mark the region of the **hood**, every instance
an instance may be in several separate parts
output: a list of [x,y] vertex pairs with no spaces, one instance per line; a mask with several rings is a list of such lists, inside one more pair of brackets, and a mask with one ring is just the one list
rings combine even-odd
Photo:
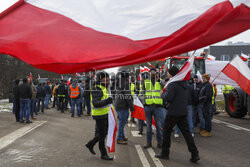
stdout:
[[77,87],[77,83],[72,83],[72,87],[75,89]]

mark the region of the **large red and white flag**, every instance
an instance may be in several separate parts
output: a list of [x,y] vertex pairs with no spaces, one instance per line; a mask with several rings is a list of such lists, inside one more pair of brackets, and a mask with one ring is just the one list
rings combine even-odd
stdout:
[[248,66],[244,63],[240,57],[236,56],[230,63],[228,63],[222,71],[222,72],[237,83],[242,89],[243,90],[249,95],[250,95],[250,70]]
[[249,56],[245,55],[247,54],[241,53],[241,59],[244,61],[248,61],[249,60]]
[[190,78],[191,74],[194,61],[195,56],[196,55],[192,54],[183,66],[175,76],[171,78],[170,79],[164,87],[163,90],[165,90],[166,89],[168,84],[172,82],[180,81],[184,81],[184,80],[188,81]]
[[184,53],[193,50],[221,41],[247,30],[250,28],[250,2],[245,0],[180,0],[176,1],[170,0],[149,0],[145,1],[137,0],[106,0],[104,1],[96,0],[0,0],[0,53],[10,55],[38,68],[58,73],[71,73],[96,70],[119,66],[122,66],[146,62]]

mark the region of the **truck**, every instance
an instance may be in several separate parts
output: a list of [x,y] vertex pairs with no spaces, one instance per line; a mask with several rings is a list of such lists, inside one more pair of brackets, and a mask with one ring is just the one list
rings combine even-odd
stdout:
[[[239,87],[234,87],[234,88],[227,97],[224,96],[225,107],[225,111],[227,112],[229,116],[236,118],[241,118],[245,116],[246,116],[246,114],[250,115],[250,96]],[[166,58],[165,65],[165,71],[170,68],[174,65],[180,69],[188,59],[190,57],[186,56],[172,56],[174,57]],[[198,71],[202,74],[206,73],[206,67],[205,69],[206,64],[205,62],[206,58],[204,54],[201,56],[195,57],[193,68],[191,74],[191,79]]]

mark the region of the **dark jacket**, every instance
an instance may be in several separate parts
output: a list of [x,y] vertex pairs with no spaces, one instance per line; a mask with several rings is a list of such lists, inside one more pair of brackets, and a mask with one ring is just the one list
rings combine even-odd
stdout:
[[193,83],[192,86],[193,91],[192,96],[192,105],[197,106],[199,104],[200,104],[199,98],[200,92],[202,88],[202,83],[200,82],[196,83]]
[[15,85],[13,88],[13,92],[14,100],[19,101],[20,99],[18,88],[19,88],[18,85]]
[[46,95],[45,90],[42,86],[38,86],[36,89],[37,91],[36,98],[39,99],[44,99]]
[[133,112],[134,110],[133,102],[133,98],[131,94],[130,83],[128,81],[122,80],[121,85],[118,85],[116,93],[116,98],[115,107],[117,111],[122,110],[124,110],[131,109],[129,110]]
[[169,117],[170,116],[186,116],[187,114],[188,96],[188,91],[187,82],[185,81],[179,81],[175,82],[169,83],[166,89],[166,93],[165,93],[164,97],[168,103],[168,108],[167,108]]
[[90,98],[90,86],[88,83],[85,87],[83,95],[83,97],[87,100],[91,99]]
[[205,105],[212,104],[212,100],[213,92],[212,84],[210,82],[206,82],[205,84],[204,82],[202,88],[200,92],[200,96],[199,98],[200,102],[201,102]]
[[[103,93],[100,87],[96,86],[94,86],[91,91],[92,97],[93,106],[97,108],[99,107],[103,107],[109,104],[107,100],[108,99],[102,100],[100,99],[103,97]],[[93,116],[94,119],[99,119],[108,118],[108,114],[100,116]],[[98,83],[95,85],[99,85]]]
[[44,87],[46,95],[51,95],[52,93],[52,92],[50,87],[47,83]]
[[188,105],[192,105],[192,99],[193,91],[192,84],[191,86],[188,82],[187,84],[188,92]]
[[26,83],[24,83],[20,85],[18,89],[18,93],[19,91],[20,98],[25,99],[31,99],[32,97],[32,92],[30,84]]

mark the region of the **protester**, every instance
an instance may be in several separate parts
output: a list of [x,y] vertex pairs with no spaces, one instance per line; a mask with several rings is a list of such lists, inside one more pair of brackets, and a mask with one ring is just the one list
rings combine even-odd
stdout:
[[59,85],[58,86],[56,90],[56,94],[58,101],[58,110],[61,110],[61,113],[64,113],[65,106],[66,100],[67,97],[66,97],[68,93],[67,92],[67,88],[63,80],[61,80]]
[[25,114],[26,119],[26,123],[32,123],[29,118],[30,114],[30,107],[32,95],[32,92],[31,87],[28,83],[27,78],[24,78],[23,80],[23,84],[20,85],[18,89],[18,90],[20,97],[20,122],[23,123],[24,123],[23,117]]
[[34,117],[34,112],[37,116],[36,105],[37,102],[36,95],[37,94],[35,86],[32,81],[30,77],[28,80],[29,85],[30,84],[32,91],[31,106],[30,107],[31,111],[30,109],[30,114],[32,119],[36,119],[35,115]]
[[[194,136],[193,120],[193,113],[192,102],[192,98],[193,90],[191,85],[187,84],[188,95],[188,99],[187,112],[188,110],[187,119],[188,123],[190,132],[191,132],[193,138]],[[173,135],[177,138],[178,138],[180,133],[180,129],[178,128],[178,124],[175,129],[175,134]]]
[[56,105],[58,108],[58,101],[56,93],[56,91],[58,87],[58,82],[55,82],[57,83],[53,86],[52,91],[53,96],[54,100],[53,98],[53,103],[52,108],[55,108]]
[[46,95],[45,98],[45,108],[48,109],[49,109],[48,104],[49,106],[49,103],[52,93],[51,89],[49,85],[49,81],[47,81],[45,86],[44,87]]
[[20,80],[18,79],[16,79],[14,84],[13,91],[14,98],[13,99],[13,110],[15,114],[16,122],[19,122],[20,120],[20,97],[19,93],[18,88],[20,84]]
[[72,84],[70,86],[69,93],[71,101],[71,117],[74,117],[75,107],[76,105],[77,109],[77,113],[78,117],[81,117],[80,109],[81,97],[81,91],[80,87],[75,80],[74,80]]
[[36,93],[37,105],[37,113],[39,113],[40,109],[40,105],[42,102],[41,111],[43,114],[44,112],[44,100],[46,95],[43,85],[42,87],[42,83],[39,83],[37,89],[36,88],[37,95]]
[[109,75],[105,72],[99,72],[96,77],[97,79],[96,84],[91,91],[91,99],[92,115],[96,122],[96,126],[98,130],[94,138],[91,140],[85,145],[89,150],[92,154],[95,154],[94,147],[97,142],[99,142],[99,149],[101,153],[101,159],[108,160],[113,160],[113,158],[108,156],[105,146],[105,140],[108,130],[108,115],[112,102],[112,98],[111,98],[108,90],[109,86]]
[[117,94],[115,106],[116,110],[118,114],[119,120],[118,134],[117,139],[117,144],[127,144],[128,137],[127,139],[124,134],[124,128],[127,122],[127,121],[129,114],[129,108],[132,113],[134,111],[133,100],[133,96],[132,98],[131,93],[129,79],[129,72],[125,71],[122,71],[121,73],[121,77],[120,81],[117,82]]
[[90,100],[90,80],[88,77],[87,79],[84,83],[84,88],[85,86],[83,97],[84,95],[85,104],[87,108],[87,112],[86,116],[90,116],[91,111]]
[[205,127],[205,122],[202,109],[202,104],[199,100],[200,90],[201,92],[202,86],[201,77],[200,77],[196,75],[195,75],[193,79],[194,82],[192,86],[193,90],[192,100],[193,116],[193,123],[195,127],[197,120],[197,114],[199,119],[199,124],[200,132],[204,131]]
[[156,126],[157,136],[157,147],[161,149],[162,143],[162,131],[163,123],[165,118],[166,112],[165,108],[163,108],[163,100],[161,97],[160,92],[164,86],[160,84],[160,80],[156,76],[156,69],[151,67],[150,72],[150,79],[145,79],[143,83],[142,84],[142,88],[141,92],[142,96],[142,101],[144,105],[145,114],[147,123],[147,144],[143,147],[146,149],[150,147],[152,147],[152,116],[154,117]]
[[81,91],[80,96],[80,115],[83,115],[83,102],[84,96],[83,98],[84,89],[84,85],[83,85],[81,80],[79,80],[78,83],[80,89],[81,89],[80,93]]
[[[177,124],[181,131],[187,144],[188,148],[191,153],[191,157],[190,161],[192,162],[196,162],[200,159],[199,156],[198,151],[194,142],[194,140],[190,133],[189,126],[187,121],[187,117],[188,111],[187,112],[188,100],[188,93],[187,82],[185,81],[178,81],[170,83],[169,84],[166,89],[166,94],[165,92],[164,97],[168,103],[167,114],[164,125],[163,132],[163,141],[162,150],[160,154],[155,155],[155,157],[163,159],[169,159],[170,148],[171,140],[171,134],[174,126]],[[174,66],[169,69],[168,74],[168,78],[171,78],[176,75],[179,71],[177,67]]]
[[203,106],[202,110],[204,115],[205,123],[205,130],[200,132],[201,135],[205,137],[211,136],[212,122],[212,105],[213,89],[211,83],[209,82],[210,78],[211,77],[207,74],[204,74],[202,77],[203,82],[203,86],[200,93],[200,101],[202,102]]

